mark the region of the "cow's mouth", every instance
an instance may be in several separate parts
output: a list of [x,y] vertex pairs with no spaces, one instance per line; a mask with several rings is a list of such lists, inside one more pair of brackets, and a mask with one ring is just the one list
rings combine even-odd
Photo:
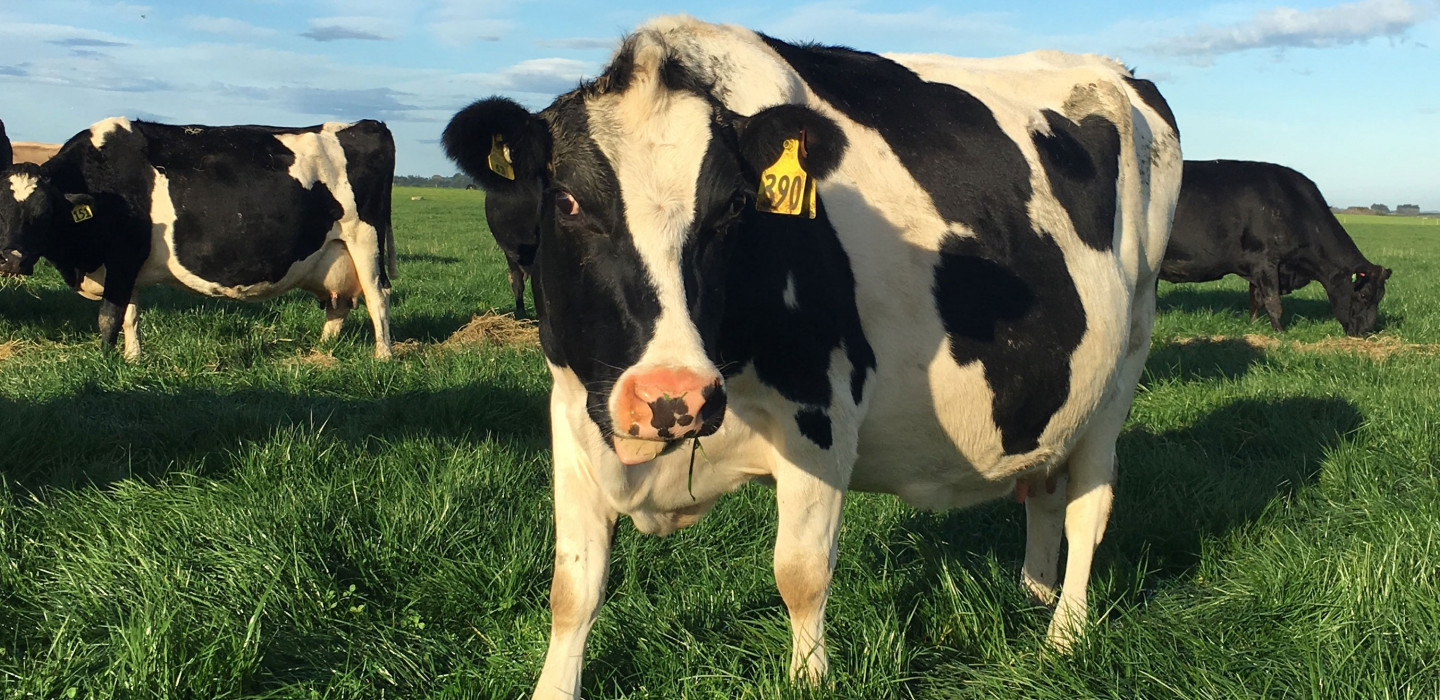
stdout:
[[614,435],[612,439],[612,446],[623,465],[634,466],[648,462],[680,445],[684,440],[651,440],[619,435]]
[[0,276],[27,276],[33,272],[34,258],[27,259],[19,250],[13,249],[0,252]]

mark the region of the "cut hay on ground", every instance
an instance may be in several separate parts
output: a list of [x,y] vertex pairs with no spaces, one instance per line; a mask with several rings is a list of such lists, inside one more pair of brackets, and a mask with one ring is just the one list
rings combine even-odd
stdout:
[[475,315],[467,324],[456,331],[439,345],[443,347],[452,348],[474,345],[491,345],[495,344],[528,347],[539,347],[538,323],[528,320],[518,320],[508,315],[503,315],[490,311],[483,314]]
[[1365,356],[1375,362],[1399,353],[1440,354],[1440,344],[1406,343],[1393,336],[1377,335],[1365,338],[1335,337],[1313,342],[1287,341],[1260,334],[1247,334],[1243,336],[1227,336],[1221,335],[1175,338],[1171,342],[1180,346],[1203,343],[1239,342],[1260,350],[1265,350],[1283,347],[1301,352],[1340,353]]

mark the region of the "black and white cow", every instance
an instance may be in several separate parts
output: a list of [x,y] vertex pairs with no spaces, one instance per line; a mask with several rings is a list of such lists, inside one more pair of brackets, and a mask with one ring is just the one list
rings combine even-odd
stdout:
[[1039,600],[1055,599],[1062,533],[1069,542],[1065,576],[1048,639],[1062,649],[1084,628],[1088,571],[1110,513],[1116,442],[1148,350],[1158,273],[1182,173],[1174,118],[1155,87],[1107,58],[1046,52],[986,61],[915,55],[882,56],[841,48],[790,44],[745,29],[672,16],[651,21],[626,39],[603,74],[533,115],[502,97],[477,102],[454,116],[443,137],[448,153],[494,196],[542,196],[535,280],[541,339],[551,371],[556,544],[550,645],[535,697],[578,696],[584,645],[604,592],[613,526],[623,513],[642,531],[663,534],[693,523],[722,495],[759,476],[773,479],[780,513],[773,571],[793,624],[790,672],[797,679],[817,680],[828,668],[822,629],[845,490],[890,492],[921,508],[952,508],[1016,493],[1026,499],[1029,534],[1022,581]]
[[331,123],[306,128],[174,126],[112,117],[73,137],[44,165],[16,164],[0,173],[0,274],[30,274],[37,259],[47,258],[76,292],[101,302],[99,324],[103,343],[113,346],[123,326],[126,358],[139,356],[136,291],[141,287],[162,282],[209,295],[246,299],[267,298],[297,287],[316,294],[326,311],[322,341],[338,334],[345,316],[363,294],[374,327],[377,357],[391,356],[387,298],[395,264],[390,215],[395,146],[387,128],[379,122]]
[[1160,278],[1173,282],[1205,282],[1235,274],[1250,282],[1250,317],[1253,321],[1260,307],[1266,308],[1273,330],[1282,331],[1280,297],[1317,279],[1325,289],[1345,334],[1361,337],[1375,331],[1379,306],[1391,271],[1367,260],[1335,217],[1316,185],[1301,173],[1281,165],[1249,161],[1184,161],[1183,185]]

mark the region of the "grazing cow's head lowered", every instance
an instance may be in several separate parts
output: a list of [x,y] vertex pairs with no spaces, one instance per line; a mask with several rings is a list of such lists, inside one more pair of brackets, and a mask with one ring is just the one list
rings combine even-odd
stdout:
[[717,349],[724,299],[727,233],[750,217],[784,215],[754,211],[760,177],[789,147],[811,179],[825,176],[839,163],[846,141],[837,124],[805,107],[779,105],[745,118],[726,109],[708,92],[708,82],[643,34],[631,37],[601,78],[561,97],[537,116],[508,100],[494,97],[471,105],[454,116],[443,135],[447,153],[485,188],[489,197],[539,198],[541,211],[536,298],[545,353],[552,364],[573,372],[586,388],[588,413],[624,463],[635,464],[652,459],[664,442],[711,434],[720,426],[726,402]]
[[57,216],[70,215],[70,207],[61,207],[66,201],[37,165],[21,163],[0,171],[0,275],[29,275],[43,251],[43,245],[53,227]]
[[1390,277],[1392,270],[1378,265],[1370,264],[1350,274],[1348,279],[1327,287],[1332,296],[1332,306],[1345,334],[1359,338],[1374,332],[1378,321],[1378,307],[1385,294],[1386,280]]

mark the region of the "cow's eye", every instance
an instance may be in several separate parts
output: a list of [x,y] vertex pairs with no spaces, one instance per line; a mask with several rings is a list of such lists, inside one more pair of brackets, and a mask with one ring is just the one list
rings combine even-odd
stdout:
[[579,215],[581,211],[579,203],[570,193],[563,190],[560,190],[555,193],[554,198],[557,213],[563,217],[574,217]]
[[739,216],[749,204],[751,199],[750,195],[744,192],[737,192],[731,198],[728,205],[727,215],[727,219],[732,219]]

